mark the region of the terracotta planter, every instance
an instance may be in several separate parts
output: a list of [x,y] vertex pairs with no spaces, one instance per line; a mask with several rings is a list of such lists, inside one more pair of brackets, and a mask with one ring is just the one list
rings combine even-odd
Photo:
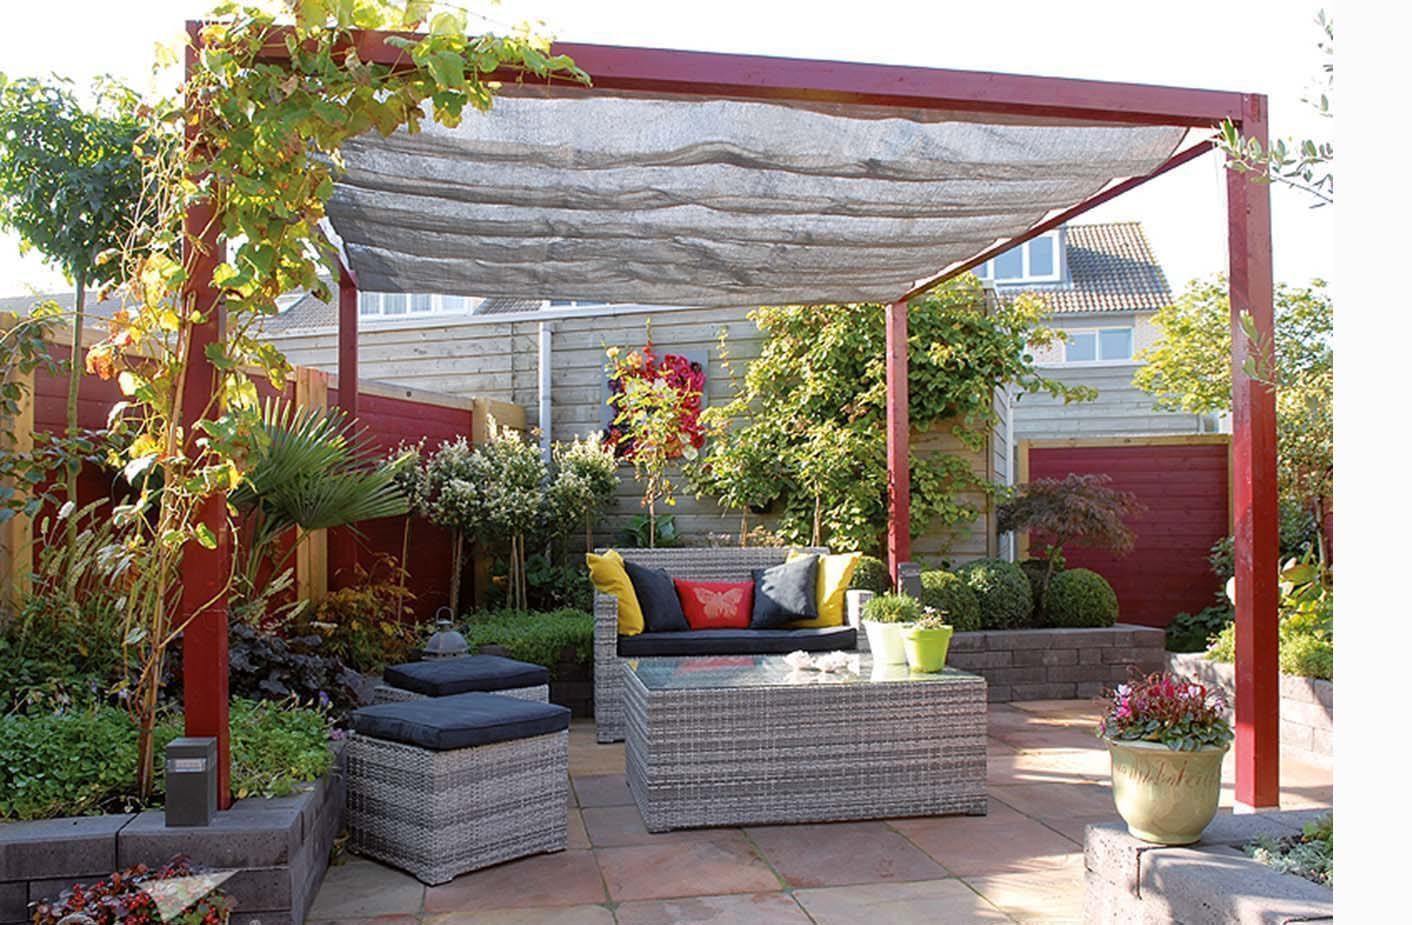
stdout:
[[903,633],[904,645],[907,662],[913,671],[928,673],[940,672],[944,668],[947,653],[954,630],[952,626],[947,625],[939,628],[924,628],[912,626]]
[[907,660],[903,635],[905,631],[911,627],[911,623],[886,623],[864,620],[863,624],[874,661],[881,664],[906,664]]
[[1195,843],[1216,813],[1220,795],[1221,764],[1228,747],[1207,747],[1193,751],[1175,751],[1160,743],[1108,739],[1112,765],[1111,778],[1116,807],[1132,835],[1145,841],[1165,845],[1181,845]]

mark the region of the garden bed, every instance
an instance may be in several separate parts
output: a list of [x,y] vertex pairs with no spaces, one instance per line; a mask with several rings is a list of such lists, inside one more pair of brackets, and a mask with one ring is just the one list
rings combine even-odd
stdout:
[[962,632],[954,634],[947,657],[950,666],[986,677],[991,702],[1086,698],[1099,696],[1104,689],[1126,679],[1132,666],[1144,673],[1162,670],[1165,664],[1164,633],[1159,629],[1122,623],[1103,628],[1048,628]]
[[1144,842],[1129,835],[1121,822],[1089,826],[1085,835],[1084,925],[1172,922],[1249,922],[1272,923],[1333,921],[1332,890],[1297,875],[1280,872],[1245,854],[1243,847],[1262,838],[1280,839],[1299,835],[1305,825],[1327,814],[1327,810],[1304,810],[1241,815],[1219,814],[1196,844],[1183,847],[1165,847]]
[[29,921],[28,903],[53,896],[75,883],[94,883],[116,870],[139,863],[158,866],[183,853],[195,864],[214,869],[240,870],[221,887],[235,902],[233,925],[301,925],[326,872],[333,842],[343,826],[345,795],[340,749],[330,772],[289,797],[240,799],[208,827],[166,828],[162,811],[75,817],[0,824],[0,925],[16,925]]
[[[1326,766],[1333,762],[1333,682],[1325,680],[1280,674],[1280,749],[1300,760]],[[1235,673],[1233,664],[1209,660],[1201,653],[1168,653],[1168,667],[1172,672],[1222,690],[1233,706],[1235,698]]]

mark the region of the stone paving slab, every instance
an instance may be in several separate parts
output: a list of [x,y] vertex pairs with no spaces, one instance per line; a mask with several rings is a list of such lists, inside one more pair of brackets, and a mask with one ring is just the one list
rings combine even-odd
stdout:
[[690,923],[696,925],[735,923],[742,925],[810,925],[811,920],[792,896],[782,892],[693,897],[673,900],[626,902],[616,908],[617,925],[662,925],[666,923]]

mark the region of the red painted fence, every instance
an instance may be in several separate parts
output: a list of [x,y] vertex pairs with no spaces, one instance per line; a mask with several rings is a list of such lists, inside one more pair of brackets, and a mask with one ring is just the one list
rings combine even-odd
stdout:
[[[476,443],[484,439],[490,417],[511,428],[524,429],[524,412],[520,407],[500,402],[416,391],[378,383],[362,382],[359,391],[359,420],[379,447],[388,452],[401,443],[413,444],[425,439],[425,452],[434,451],[442,442],[464,436]],[[325,558],[321,542],[306,542],[303,548],[320,550],[312,555],[306,552],[295,560],[301,588],[336,589],[351,582],[355,564],[373,565],[386,555],[402,561],[405,519],[398,517],[358,523],[356,533],[342,528],[330,532]],[[452,565],[450,535],[421,518],[413,517],[407,547],[408,588],[416,597],[411,613],[429,620],[438,608],[448,603]],[[33,384],[33,431],[62,433],[66,417],[67,377],[36,371]],[[261,397],[279,396],[317,407],[337,405],[338,395],[337,377],[311,370],[299,370],[303,377],[292,380],[281,394],[260,381]],[[123,399],[115,383],[86,374],[80,383],[79,426],[94,429],[105,427],[112,406]],[[111,498],[116,484],[112,472],[86,466],[80,478],[80,503]],[[67,343],[56,343],[52,349],[56,357],[68,358]],[[472,566],[464,568],[463,581],[469,585]],[[310,577],[313,570],[322,571],[319,580]]]
[[1180,611],[1195,612],[1213,603],[1219,584],[1206,559],[1212,544],[1230,532],[1228,434],[1206,435],[1037,440],[1019,442],[1019,481],[1043,478],[1061,479],[1069,474],[1108,474],[1114,487],[1134,493],[1147,510],[1127,521],[1137,536],[1132,553],[1120,558],[1101,550],[1077,546],[1065,547],[1068,566],[1089,568],[1104,576],[1114,588],[1120,603],[1120,621],[1163,627]]

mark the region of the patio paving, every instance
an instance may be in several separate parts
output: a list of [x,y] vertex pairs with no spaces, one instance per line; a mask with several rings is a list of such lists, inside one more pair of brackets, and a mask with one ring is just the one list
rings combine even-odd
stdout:
[[[1097,713],[1090,701],[1042,701],[989,707],[989,814],[985,817],[947,817],[830,824],[697,830],[655,835],[647,833],[625,786],[623,745],[597,745],[591,721],[576,721],[570,733],[570,770],[574,802],[569,815],[569,851],[501,864],[432,889],[386,866],[352,856],[331,868],[308,918],[319,925],[662,925],[673,923],[739,923],[743,925],[845,925],[849,923],[1078,923],[1082,900],[1082,837],[1086,824],[1114,820],[1106,751],[1091,732]],[[1281,766],[1282,808],[1328,806],[1332,799],[1332,770],[1284,759]],[[1221,810],[1228,813],[1233,800],[1233,756],[1227,756]]]

